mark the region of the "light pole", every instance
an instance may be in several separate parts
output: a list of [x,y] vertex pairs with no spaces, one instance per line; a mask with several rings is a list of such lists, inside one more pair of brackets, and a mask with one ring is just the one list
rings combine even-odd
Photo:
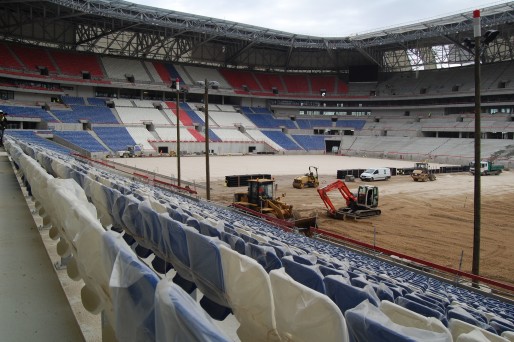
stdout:
[[[481,36],[480,11],[476,9],[473,13],[473,24],[475,43],[474,69],[475,73],[475,121],[474,144],[474,209],[474,222],[473,245],[472,268],[472,274],[479,275],[480,257],[480,245],[481,223],[481,174],[480,170],[481,152],[481,110],[480,87],[480,42]],[[477,284],[474,280],[473,284]]]
[[180,109],[179,105],[180,97],[180,90],[179,79],[177,78],[175,83],[176,103],[177,123],[176,127],[177,141],[177,153],[176,151],[177,159],[177,173],[178,177],[177,180],[177,184],[180,188],[181,184],[181,170],[180,149]]
[[210,200],[210,174],[209,153],[210,149],[209,144],[209,135],[208,112],[208,81],[209,80],[205,79],[204,105],[205,127],[205,139],[206,161],[206,196],[207,200]]
[[[474,143],[474,220],[473,243],[472,274],[479,275],[480,265],[481,206],[481,124],[481,102],[480,79],[480,66],[482,51],[482,46],[486,46],[494,40],[500,33],[496,30],[488,30],[482,39],[481,30],[480,11],[476,9],[473,13],[473,21],[474,41],[468,38],[465,39],[465,43],[470,53],[474,46],[474,62],[475,84],[475,120]],[[478,282],[473,279],[473,285],[478,287]]]

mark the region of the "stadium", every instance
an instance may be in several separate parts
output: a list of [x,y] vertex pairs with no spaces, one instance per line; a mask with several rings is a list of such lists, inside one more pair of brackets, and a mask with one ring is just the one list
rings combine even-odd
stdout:
[[[480,9],[482,35],[474,41],[473,13],[464,13],[348,37],[331,38],[302,35],[120,1],[90,0],[1,1],[0,6],[0,110],[7,114],[0,178],[4,192],[0,201],[5,219],[2,223],[2,283],[7,303],[2,309],[2,334],[5,340],[230,341],[326,341],[411,340],[436,341],[514,341],[514,271],[512,267],[512,161],[514,149],[514,62],[514,2],[499,4]],[[292,189],[291,182],[313,165],[320,166],[320,188],[342,178],[353,188],[366,183],[351,178],[369,167],[390,167],[394,174],[389,181],[372,183],[381,189],[381,216],[360,220],[338,220],[328,217],[315,189]],[[318,216],[318,227],[306,236],[295,226],[266,215],[253,216],[229,205],[234,194],[247,188],[232,189],[226,176],[245,176],[271,174],[276,188],[287,193],[286,201],[305,214]],[[469,262],[472,233],[472,178],[467,172],[475,156],[476,126],[480,133],[480,157],[502,173],[482,178],[484,211],[483,267],[480,274],[472,274]],[[413,182],[409,175],[415,162],[429,162],[437,173],[437,182]],[[480,114],[475,112],[478,88]]]

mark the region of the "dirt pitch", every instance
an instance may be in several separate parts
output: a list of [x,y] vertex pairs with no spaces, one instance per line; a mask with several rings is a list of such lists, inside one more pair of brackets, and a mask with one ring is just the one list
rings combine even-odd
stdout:
[[[334,181],[338,169],[377,167],[413,167],[413,161],[382,160],[328,155],[321,156],[215,156],[210,158],[211,182],[211,200],[227,204],[231,203],[234,192],[245,192],[245,188],[230,188],[225,186],[224,177],[228,175],[238,175],[256,173],[270,173],[277,182],[279,194],[286,193],[285,201],[293,206],[303,216],[318,215],[318,227],[373,245],[374,233],[376,229],[376,245],[458,270],[460,258],[463,251],[462,271],[471,272],[473,236],[473,176],[467,173],[445,174],[438,175],[436,182],[414,183],[409,176],[396,176],[387,181],[374,182],[380,189],[379,208],[383,211],[381,216],[356,221],[350,220],[345,221],[328,218],[324,205],[315,189],[293,189],[292,184],[293,177],[306,173],[309,165],[319,166],[321,187]],[[480,275],[514,285],[514,172],[506,171],[500,175],[482,177],[481,246]],[[166,175],[176,175],[176,158],[119,159],[118,162]],[[201,183],[205,182],[205,160],[199,157],[181,157],[182,179]],[[329,194],[335,206],[340,207],[345,205],[343,198],[336,190]],[[347,183],[349,189],[355,192],[361,180]],[[200,195],[204,197],[203,189],[198,188]]]

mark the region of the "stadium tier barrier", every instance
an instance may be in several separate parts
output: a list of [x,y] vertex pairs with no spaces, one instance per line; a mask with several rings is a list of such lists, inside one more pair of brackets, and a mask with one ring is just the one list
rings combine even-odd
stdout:
[[[442,280],[322,241],[284,232],[268,223],[211,203],[142,184],[76,160],[70,156],[42,149],[35,145],[8,137],[4,144],[46,225],[52,238],[59,239],[57,251],[61,257],[70,259],[68,273],[72,279],[85,281],[81,296],[83,305],[89,312],[104,314],[119,340],[132,341],[172,340],[178,336],[187,336],[199,341],[228,341],[227,334],[215,327],[212,320],[223,320],[232,313],[239,324],[237,335],[243,341],[284,340],[307,341],[318,339],[325,341],[367,340],[373,336],[388,336],[393,340],[410,340],[421,336],[427,340],[447,341],[485,336],[496,341],[505,341],[514,331],[514,306],[511,302]],[[343,291],[346,287],[367,294],[352,303],[347,302]],[[188,296],[197,287],[202,295],[199,304]],[[140,260],[154,253],[153,269]],[[248,274],[252,274],[252,283],[248,284]]]

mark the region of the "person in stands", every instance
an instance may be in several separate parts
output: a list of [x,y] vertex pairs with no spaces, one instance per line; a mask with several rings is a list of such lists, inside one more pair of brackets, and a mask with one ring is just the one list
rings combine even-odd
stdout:
[[7,127],[7,119],[6,115],[8,115],[1,110],[0,111],[0,146],[3,146],[3,142],[4,132]]

